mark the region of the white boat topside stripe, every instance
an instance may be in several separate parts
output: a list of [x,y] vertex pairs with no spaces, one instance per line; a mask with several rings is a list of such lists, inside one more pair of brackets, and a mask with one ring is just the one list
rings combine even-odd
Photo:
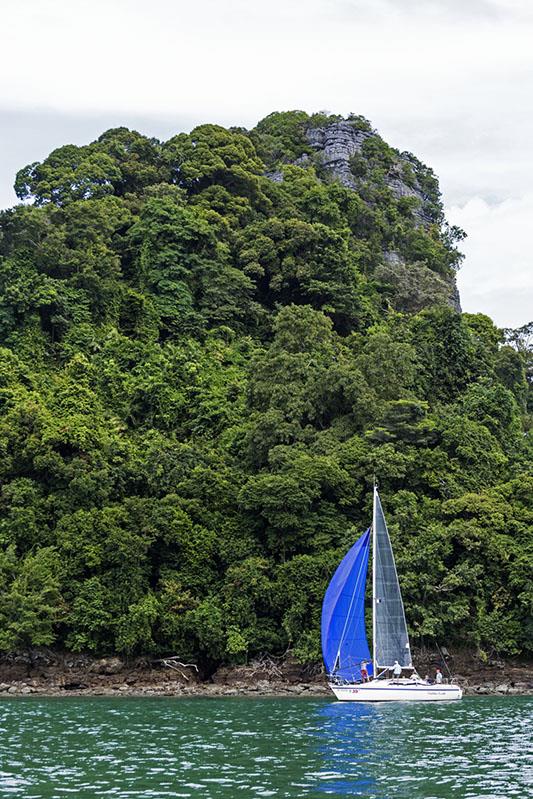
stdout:
[[363,688],[359,686],[334,686],[335,690],[377,691],[403,691],[407,690],[412,691],[456,691],[461,690],[459,686],[451,686],[435,688],[430,686],[411,687],[405,686],[394,686],[373,687]]

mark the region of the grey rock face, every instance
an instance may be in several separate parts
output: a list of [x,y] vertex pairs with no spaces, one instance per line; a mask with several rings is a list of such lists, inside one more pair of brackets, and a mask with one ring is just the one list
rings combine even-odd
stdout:
[[461,313],[462,309],[460,299],[460,295],[458,287],[455,278],[452,278],[450,281],[451,290],[450,299],[449,303],[456,312]]
[[[379,138],[375,131],[363,129],[348,120],[333,121],[321,127],[309,127],[306,132],[306,137],[315,154],[312,158],[306,152],[295,161],[295,165],[303,167],[314,161],[318,163],[323,173],[349,189],[358,191],[363,198],[374,185],[371,174],[367,177],[358,177],[354,168],[354,156],[361,156],[365,159],[365,142],[373,138]],[[433,304],[447,304],[457,312],[461,312],[460,299],[455,277],[438,274],[426,266],[416,263],[407,263],[400,253],[386,250],[383,254],[383,264],[376,269],[376,276],[385,286],[389,286],[393,295],[392,304],[397,310],[414,313]],[[436,222],[435,199],[427,196],[419,182],[416,171],[421,165],[408,154],[394,152],[388,171],[380,176],[381,186],[388,188],[395,199],[410,198],[416,199],[412,212],[415,225],[426,227]],[[266,174],[274,183],[283,182],[283,172],[272,171]]]
[[363,142],[374,134],[370,132],[358,130],[347,122],[337,122],[322,128],[310,128],[307,132],[307,138],[312,147],[321,154],[321,160],[326,170],[348,188],[356,189],[358,185],[350,167],[350,158],[361,152]]
[[[338,180],[346,187],[356,189],[360,187],[361,181],[354,176],[350,160],[354,155],[363,153],[363,145],[366,140],[378,136],[373,132],[359,129],[346,121],[332,123],[322,128],[309,128],[306,135],[310,144],[319,155],[322,164],[327,173]],[[414,211],[414,215],[418,220],[420,224],[429,224],[432,220],[425,206],[426,198],[416,180],[413,186],[408,185],[402,175],[402,167],[409,162],[398,154],[397,161],[385,177],[385,182],[395,198],[412,197],[418,200],[419,206]]]
[[[354,175],[351,160],[354,155],[363,154],[363,146],[365,141],[377,135],[373,132],[359,129],[348,121],[333,122],[323,128],[309,128],[306,135],[310,144],[317,154],[326,173],[347,187],[356,190],[361,189],[361,180]],[[394,251],[384,252],[384,260],[389,276],[393,276],[392,283],[404,284],[410,282],[409,297],[405,298],[405,307],[399,310],[417,311],[433,302],[446,303],[458,312],[461,312],[460,298],[455,278],[440,276],[428,269],[407,264],[400,254]],[[418,203],[413,212],[415,223],[426,227],[435,221],[428,206],[428,200],[415,176],[407,184],[402,169],[411,163],[406,156],[398,155],[396,160],[385,177],[385,183],[395,198],[414,197]],[[420,290],[415,290],[415,284],[420,281]],[[411,281],[406,281],[407,273],[411,273]]]

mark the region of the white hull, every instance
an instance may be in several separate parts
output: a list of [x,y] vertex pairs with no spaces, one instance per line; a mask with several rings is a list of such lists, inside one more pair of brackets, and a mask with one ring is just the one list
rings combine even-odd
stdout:
[[366,683],[339,685],[332,683],[328,684],[338,700],[345,701],[373,702],[378,701],[429,701],[458,700],[462,698],[463,692],[459,685],[451,684],[432,685],[422,682],[414,682],[406,680],[390,680],[386,679],[371,681]]

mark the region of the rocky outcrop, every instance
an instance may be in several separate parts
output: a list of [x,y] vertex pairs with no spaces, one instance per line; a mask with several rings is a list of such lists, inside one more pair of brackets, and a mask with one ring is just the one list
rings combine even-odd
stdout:
[[[383,253],[383,263],[376,271],[376,279],[391,289],[392,304],[397,310],[415,313],[433,304],[446,304],[461,313],[459,293],[454,275],[443,276],[420,264],[408,264],[400,254],[394,251]],[[323,127],[309,127],[306,133],[308,141],[314,152],[317,163],[327,176],[337,180],[346,187],[358,191],[364,196],[366,178],[357,175],[354,169],[354,157],[365,158],[364,144],[373,137],[382,141],[373,130],[363,129],[349,120],[333,121]],[[395,199],[414,198],[413,216],[415,223],[426,227],[437,221],[435,208],[439,207],[438,197],[430,197],[424,192],[416,173],[417,162],[412,156],[391,151],[395,154],[383,177],[384,183]],[[308,156],[304,156],[298,160],[303,165]]]
[[[346,119],[323,116],[319,121],[310,116],[302,134],[307,143],[303,145],[304,152],[290,162],[303,168],[313,166],[319,177],[326,181],[337,181],[346,188],[357,192],[370,208],[379,208],[386,217],[388,209],[396,211],[408,230],[411,225],[419,231],[432,225],[442,226],[443,215],[438,182],[433,172],[410,153],[402,153],[388,146],[364,118],[352,116]],[[415,313],[433,305],[447,305],[461,313],[460,299],[455,277],[451,265],[447,274],[442,263],[433,270],[426,259],[415,260],[417,250],[414,246],[412,259],[404,258],[400,233],[400,241],[390,245],[391,249],[383,251],[382,262],[375,267],[373,276],[389,305],[400,312]],[[279,163],[273,159],[266,175],[273,183],[282,183],[285,175]],[[406,234],[405,252],[410,252],[410,245]],[[395,251],[394,245],[403,252]],[[394,208],[395,199],[399,205]]]
[[[355,175],[352,164],[354,156],[363,154],[363,145],[368,139],[379,138],[375,131],[362,130],[349,121],[338,121],[319,128],[309,128],[306,133],[309,143],[318,156],[320,163],[327,174],[341,182],[346,187],[359,190],[362,186],[363,180]],[[427,225],[434,221],[433,214],[430,208],[429,199],[423,191],[412,169],[408,158],[398,153],[384,177],[385,184],[390,190],[394,198],[412,197],[418,202],[412,213],[419,224]],[[407,167],[411,176],[410,185],[404,177],[404,170]]]
[[461,303],[460,299],[460,295],[455,276],[451,278],[450,277],[449,281],[450,292],[449,303],[453,309],[459,313],[463,312],[462,311]]
[[358,185],[351,168],[350,159],[356,154],[361,153],[363,142],[372,136],[371,132],[356,129],[353,125],[346,121],[333,123],[321,128],[309,128],[306,133],[309,143],[320,156],[321,163],[328,174],[337,179],[348,188],[356,189]]

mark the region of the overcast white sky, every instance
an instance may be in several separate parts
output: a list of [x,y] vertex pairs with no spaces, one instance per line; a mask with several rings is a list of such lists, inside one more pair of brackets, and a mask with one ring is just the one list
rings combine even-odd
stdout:
[[533,318],[533,248],[530,242],[533,214],[533,0],[150,0],[2,0],[0,7],[0,208],[15,203],[11,187],[16,170],[27,163],[44,158],[57,145],[89,142],[108,127],[124,124],[161,139],[205,121],[251,126],[272,110],[302,109],[365,114],[391,145],[412,151],[439,174],[449,220],[470,234],[462,249],[467,256],[458,278],[464,311],[489,313],[501,326],[519,326]]

